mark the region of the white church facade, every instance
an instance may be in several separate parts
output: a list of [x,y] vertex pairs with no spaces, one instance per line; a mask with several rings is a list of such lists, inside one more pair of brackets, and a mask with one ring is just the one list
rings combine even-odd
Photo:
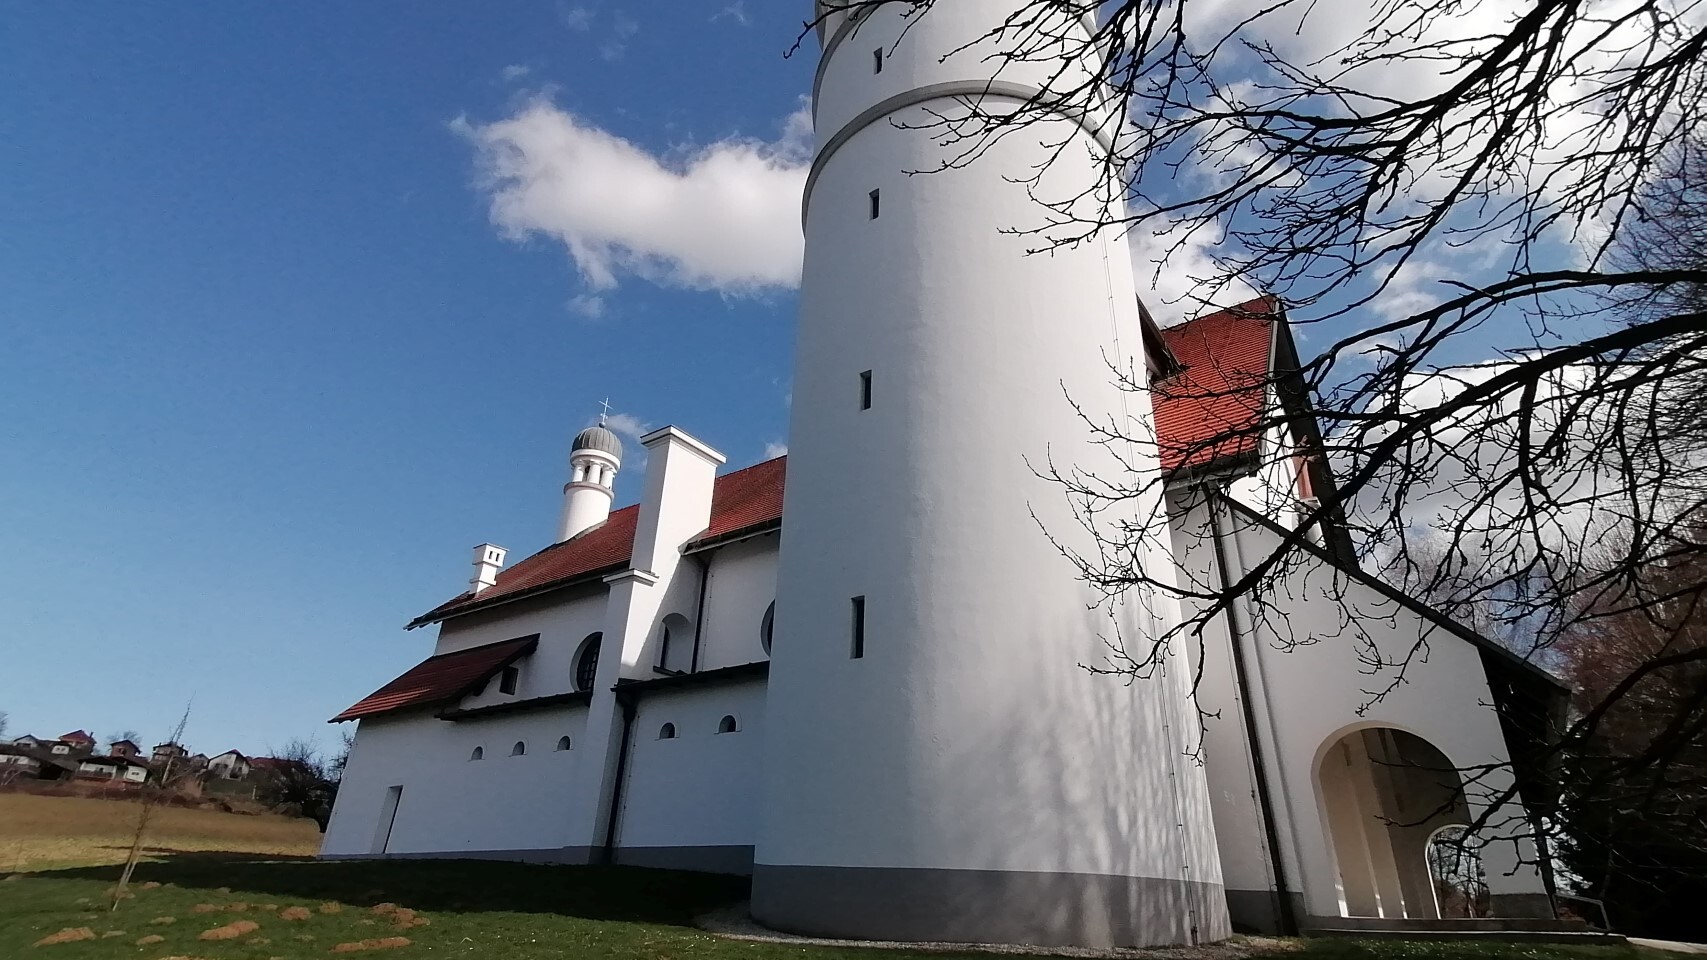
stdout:
[[[1112,234],[1036,256],[1012,230],[1038,209],[1013,176],[1064,142],[1034,190],[1078,197],[1097,179],[1104,133],[1087,117],[1040,119],[1037,136],[1002,138],[966,167],[910,177],[940,164],[940,145],[916,128],[967,101],[1013,102],[1060,78],[1062,63],[1018,63],[992,83],[985,59],[1010,0],[957,0],[904,23],[901,4],[827,18],[813,108],[820,143],[804,197],[805,250],[789,456],[728,472],[718,450],[675,426],[649,434],[640,502],[611,510],[623,445],[601,426],[577,436],[554,543],[513,565],[501,547],[478,546],[470,589],[408,624],[438,629],[433,654],[334,719],[359,723],[323,855],[469,857],[650,866],[751,875],[754,918],[782,930],[858,938],[1105,945],[1211,942],[1232,932],[1441,917],[1426,853],[1437,830],[1474,820],[1485,792],[1522,773],[1557,685],[1540,671],[1359,571],[1331,532],[1319,533],[1266,618],[1235,607],[1148,680],[1095,675],[1111,624],[1061,549],[1084,549],[1070,502],[1037,465],[1109,469],[1079,416],[1109,417],[1160,442],[1124,455],[1129,469],[1167,480],[1132,511],[1168,521],[1139,563],[1199,585],[1236,581],[1290,530],[1303,499],[1332,489],[1305,433],[1202,444],[1286,398],[1274,385],[1297,363],[1282,308],[1267,297],[1161,330],[1141,307],[1125,238]],[[1515,841],[1483,850],[1488,902],[1498,916],[1552,916],[1536,853]],[[1371,702],[1366,657],[1340,629],[1349,616],[1376,650],[1429,652],[1392,693]],[[1114,606],[1122,637],[1156,636],[1189,612],[1155,601]],[[1154,401],[1110,384],[1110,359],[1172,387]],[[1494,817],[1524,819],[1520,791]],[[1493,771],[1467,791],[1460,770]]]

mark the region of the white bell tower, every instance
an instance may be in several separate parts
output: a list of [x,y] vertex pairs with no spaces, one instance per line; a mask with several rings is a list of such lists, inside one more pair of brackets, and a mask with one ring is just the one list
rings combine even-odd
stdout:
[[[1045,171],[1032,190],[1040,199],[1108,203],[1102,160],[1111,126],[1081,115],[1049,114],[999,138],[966,165],[933,173],[966,146],[944,148],[930,130],[974,100],[986,110],[1016,109],[1046,84],[1078,84],[1085,71],[1068,59],[992,60],[1017,42],[997,29],[1025,0],[941,0],[921,15],[909,3],[871,4],[827,20],[813,106],[819,147],[805,188],[805,239],[786,506],[767,704],[764,784],[751,907],[758,921],[784,930],[857,938],[1139,946],[1211,941],[1230,935],[1204,777],[1187,753],[1196,737],[1188,671],[1181,662],[1144,681],[1092,675],[1116,635],[1140,649],[1179,613],[1170,597],[1133,597],[1108,617],[1057,546],[1097,554],[1061,488],[1035,475],[1050,466],[1113,475],[1122,463],[1093,441],[1079,415],[1112,418],[1141,437],[1152,424],[1148,401],[1115,389],[1110,361],[1143,370],[1141,322],[1127,243],[1117,232],[1035,255],[1046,212],[1017,180]],[[1140,563],[1161,576],[1174,568],[1158,501],[1118,506],[1158,535]],[[1063,14],[1029,35],[1086,38],[1091,26]],[[1118,451],[1139,470],[1159,470],[1152,447]]]
[[557,541],[562,543],[608,518],[614,497],[614,482],[621,465],[622,447],[619,437],[604,426],[605,418],[601,415],[600,424],[581,431],[573,442],[570,457],[570,479],[564,488],[564,501]]

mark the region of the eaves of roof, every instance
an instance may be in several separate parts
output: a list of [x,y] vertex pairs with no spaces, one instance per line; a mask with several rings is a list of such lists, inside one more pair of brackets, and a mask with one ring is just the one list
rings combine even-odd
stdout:
[[[1496,660],[1536,679],[1543,680],[1564,693],[1570,689],[1563,681],[1499,643],[1467,628],[1427,603],[1396,588],[1354,566],[1342,562],[1330,552],[1307,538],[1299,538],[1296,542],[1301,549],[1334,567],[1351,580],[1374,590],[1395,603],[1418,614],[1433,624],[1470,643]],[[1210,494],[1243,518],[1280,536],[1289,536],[1292,532],[1231,497],[1213,490]]]
[[438,719],[450,721],[472,720],[564,706],[589,705],[591,698],[590,691],[572,692],[510,701],[473,708],[444,710],[437,714]]
[[613,688],[620,696],[636,696],[699,686],[738,682],[758,677],[768,677],[771,661],[765,660],[692,673],[675,674],[648,679],[623,682]]

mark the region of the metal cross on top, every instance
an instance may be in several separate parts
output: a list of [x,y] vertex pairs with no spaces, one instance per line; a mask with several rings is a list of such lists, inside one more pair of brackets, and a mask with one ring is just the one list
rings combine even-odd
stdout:
[[600,426],[605,426],[608,420],[609,411],[612,406],[608,398],[600,402],[602,409],[600,416]]

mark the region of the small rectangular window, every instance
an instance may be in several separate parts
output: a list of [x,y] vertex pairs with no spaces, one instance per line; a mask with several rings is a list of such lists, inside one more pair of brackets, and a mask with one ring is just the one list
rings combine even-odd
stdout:
[[873,51],[874,73],[882,73],[884,65],[884,51],[880,48]]
[[869,192],[869,215],[870,219],[878,219],[880,212],[880,191],[876,189]]
[[865,650],[865,596],[852,597],[852,623],[851,658],[856,659],[864,658]]
[[511,666],[504,668],[501,675],[499,688],[501,693],[507,695],[512,695],[516,692],[519,675],[519,668]]
[[860,410],[870,409],[872,405],[872,371],[868,370],[860,373]]

